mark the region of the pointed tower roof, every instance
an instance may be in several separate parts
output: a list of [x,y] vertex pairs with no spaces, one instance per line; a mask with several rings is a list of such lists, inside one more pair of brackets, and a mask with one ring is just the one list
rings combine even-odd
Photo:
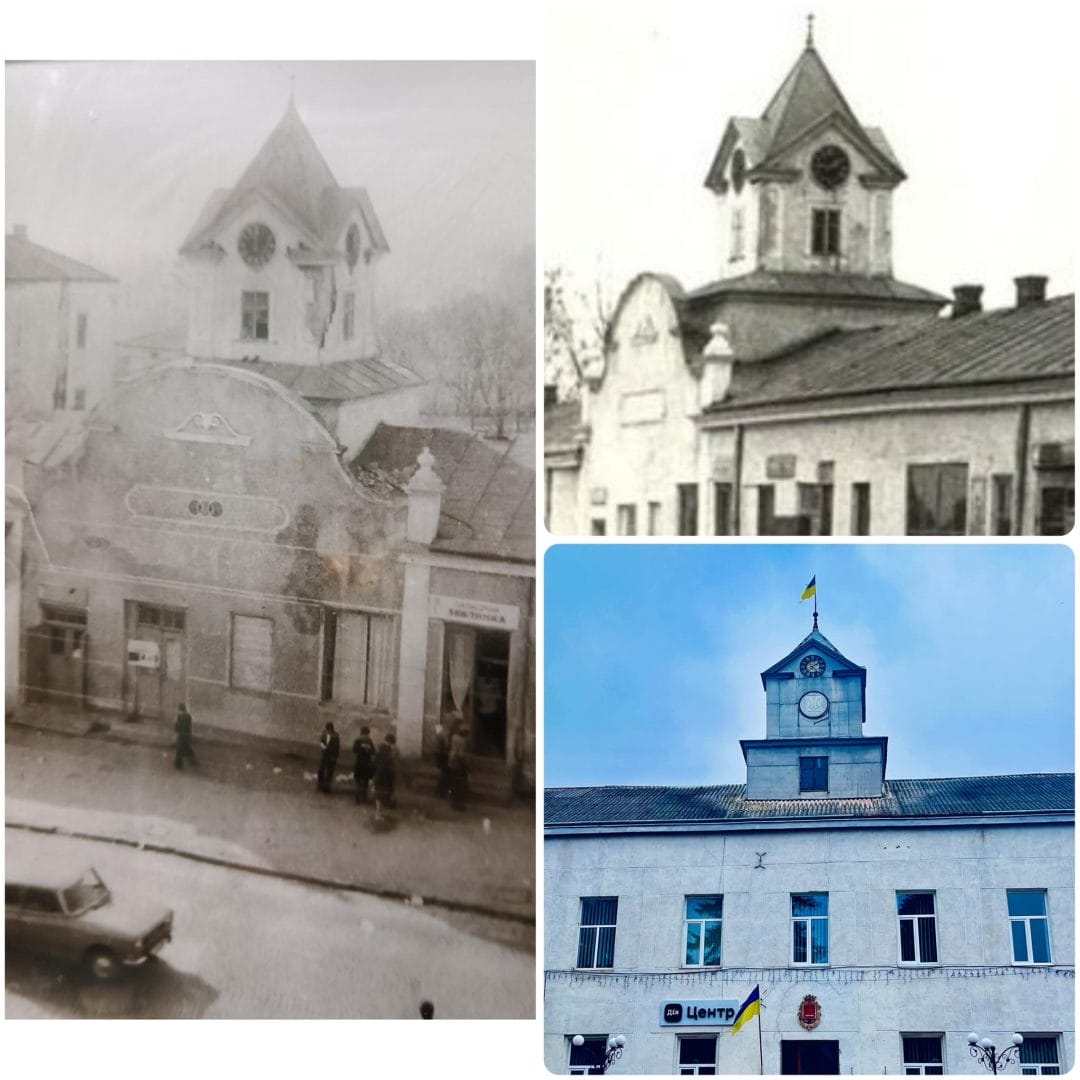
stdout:
[[766,676],[782,671],[796,657],[809,646],[813,646],[831,656],[835,663],[848,671],[860,673],[860,676],[865,685],[866,669],[862,666],[855,663],[841,653],[841,652],[816,626],[788,654],[761,673],[762,684],[765,685]]

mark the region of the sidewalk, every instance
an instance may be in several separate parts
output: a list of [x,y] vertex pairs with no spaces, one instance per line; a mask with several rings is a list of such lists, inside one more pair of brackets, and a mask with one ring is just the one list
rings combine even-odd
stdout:
[[172,733],[163,722],[129,723],[113,715],[34,706],[22,709],[7,724],[7,825],[114,841],[322,885],[354,889],[416,904],[511,920],[529,929],[534,922],[535,824],[533,803],[473,803],[464,814],[452,812],[434,793],[434,778],[418,772],[399,779],[397,807],[387,830],[375,827],[373,808],[354,805],[352,777],[341,767],[331,797],[315,792],[316,752],[303,745],[195,726],[194,741],[199,764],[179,772],[172,765]]

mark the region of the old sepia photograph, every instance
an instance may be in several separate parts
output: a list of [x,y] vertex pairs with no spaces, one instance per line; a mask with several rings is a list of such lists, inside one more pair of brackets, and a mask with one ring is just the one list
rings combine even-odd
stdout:
[[1065,1075],[1075,1063],[1074,552],[1059,544],[828,544],[558,544],[545,558],[544,1061],[550,1072],[567,1075]]
[[547,12],[544,96],[545,522],[554,535],[872,536],[1066,534],[1074,524],[1074,161],[1071,11],[1043,0],[1024,6],[879,1],[802,5],[786,1],[753,6],[720,3],[624,4],[553,4]]
[[9,1018],[530,1018],[535,1015],[535,324],[535,66],[534,62],[173,62],[10,62],[6,64],[5,406],[6,436],[5,1014]]

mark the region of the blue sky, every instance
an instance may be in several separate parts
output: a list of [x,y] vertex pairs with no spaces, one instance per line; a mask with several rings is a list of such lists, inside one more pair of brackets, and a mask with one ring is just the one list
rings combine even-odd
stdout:
[[739,738],[764,738],[766,703],[758,674],[793,648],[812,628],[812,601],[798,601],[804,585],[817,574],[820,628],[849,659],[868,668],[866,735],[889,736],[888,777],[901,778],[1073,770],[1074,695],[1073,554],[1061,545],[642,545],[557,545],[546,552],[544,593],[544,766],[546,786],[624,783],[704,784],[745,782]]

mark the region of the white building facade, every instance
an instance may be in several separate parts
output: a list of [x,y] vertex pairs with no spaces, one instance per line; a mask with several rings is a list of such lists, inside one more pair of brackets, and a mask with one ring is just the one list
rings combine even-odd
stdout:
[[[748,784],[699,788],[637,787],[549,789],[545,809],[545,1062],[555,1074],[598,1072],[608,1038],[625,1035],[625,1049],[608,1071],[651,1074],[856,1073],[983,1073],[969,1053],[968,1032],[989,1037],[1001,1049],[1016,1031],[1025,1037],[1011,1074],[1063,1074],[1074,1061],[1073,776],[1061,774],[910,780],[886,780],[887,738],[863,735],[866,670],[848,660],[816,629],[764,675],[767,737],[743,742]],[[764,1006],[732,1037],[735,1010],[757,986]]]

